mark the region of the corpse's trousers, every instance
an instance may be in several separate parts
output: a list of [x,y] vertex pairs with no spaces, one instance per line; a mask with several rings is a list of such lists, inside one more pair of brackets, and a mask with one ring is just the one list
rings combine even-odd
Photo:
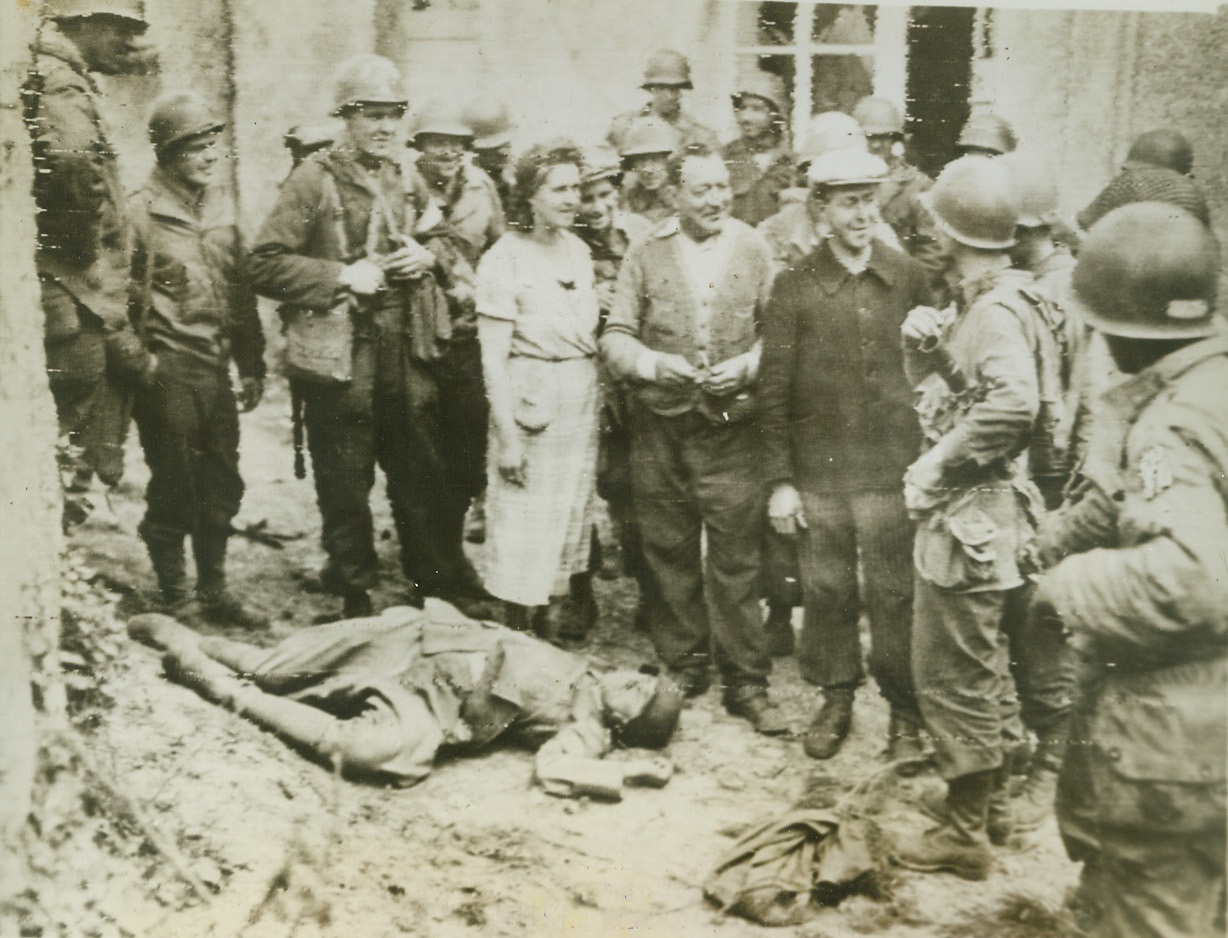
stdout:
[[918,710],[911,667],[913,575],[913,528],[900,490],[869,491],[832,494],[801,493],[807,526],[799,532],[799,557],[805,612],[797,655],[803,678],[822,687],[854,687],[865,681],[858,623],[863,608],[869,622],[871,641],[869,668],[886,700],[897,710],[912,713]]
[[702,667],[713,659],[727,686],[765,685],[770,668],[759,603],[759,568],[764,514],[762,488],[757,472],[757,436],[751,423],[714,425],[694,411],[667,418],[636,404],[632,424],[633,485],[645,559],[658,586],[663,608],[651,620],[651,633],[659,656],[672,668]]

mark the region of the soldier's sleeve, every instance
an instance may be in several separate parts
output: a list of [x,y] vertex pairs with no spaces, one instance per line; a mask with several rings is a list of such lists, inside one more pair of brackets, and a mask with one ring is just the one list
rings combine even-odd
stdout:
[[1119,530],[1129,537],[1128,546],[1096,549],[1066,558],[1042,580],[1041,587],[1065,623],[1116,644],[1162,650],[1179,634],[1201,633],[1211,638],[1228,634],[1228,579],[1225,575],[1225,557],[1228,552],[1228,509],[1222,479],[1228,460],[1228,437],[1222,417],[1196,406],[1170,407],[1162,424],[1150,424],[1145,431],[1131,435],[1125,484],[1119,518]]
[[240,376],[264,379],[267,370],[264,359],[265,341],[252,282],[249,256],[241,233],[236,225],[234,229],[232,271],[229,279],[230,291],[230,302],[229,333],[234,361]]
[[259,232],[250,255],[249,270],[255,292],[281,302],[304,307],[323,309],[331,307],[337,299],[340,273],[344,265],[340,260],[309,256],[305,252],[318,225],[333,225],[332,210],[326,201],[323,176],[328,171],[310,159],[295,169],[283,184],[276,204]]
[[96,217],[98,196],[105,184],[100,171],[96,146],[100,141],[100,134],[92,101],[84,79],[66,67],[40,62],[45,71],[31,79],[31,94],[35,117],[33,122],[34,148],[38,174],[36,191],[40,196],[40,209],[79,213],[78,220]]
[[616,280],[613,303],[600,342],[602,354],[616,377],[627,379],[639,378],[637,366],[647,350],[639,338],[644,303],[641,252],[633,248],[625,257]]
[[1031,429],[1039,409],[1039,387],[1033,350],[1020,319],[1007,307],[997,305],[981,312],[983,321],[979,323],[977,374],[965,376],[977,387],[975,399],[960,421],[936,444],[927,457],[945,470],[970,463],[982,466],[1004,457],[1012,458],[1019,452],[1022,439]]
[[126,211],[131,239],[131,253],[129,273],[128,308],[129,320],[138,334],[143,333],[145,316],[152,302],[151,289],[151,252],[148,209],[142,190],[138,190],[126,202]]
[[1067,556],[1116,544],[1118,504],[1099,486],[1085,478],[1069,495],[1061,507],[1041,518],[1033,543],[1033,551],[1042,568],[1052,567]]
[[786,275],[778,279],[763,313],[762,358],[759,373],[757,392],[765,464],[765,480],[769,484],[791,480],[793,476],[789,435],[789,405],[795,370],[798,327],[798,305],[790,298],[791,278]]

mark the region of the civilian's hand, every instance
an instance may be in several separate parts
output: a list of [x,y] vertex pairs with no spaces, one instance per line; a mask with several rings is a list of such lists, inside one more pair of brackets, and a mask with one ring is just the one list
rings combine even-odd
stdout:
[[785,483],[777,486],[769,500],[768,511],[769,520],[774,531],[782,535],[796,535],[799,529],[805,529],[807,525],[803,510],[800,494],[792,484]]
[[742,388],[747,380],[747,368],[743,356],[738,356],[720,363],[700,374],[699,383],[704,390],[712,394],[721,395],[729,394]]
[[659,384],[674,387],[693,385],[700,379],[700,373],[682,356],[669,353],[658,353],[656,360],[656,368],[655,381]]
[[525,485],[527,468],[523,444],[518,434],[514,431],[505,439],[499,439],[499,453],[498,470],[502,478],[511,484],[522,487]]

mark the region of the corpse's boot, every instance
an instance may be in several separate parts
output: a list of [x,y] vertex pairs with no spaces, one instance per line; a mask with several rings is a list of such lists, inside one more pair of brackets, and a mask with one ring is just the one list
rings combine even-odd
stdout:
[[987,832],[989,804],[994,785],[995,769],[958,776],[949,781],[946,802],[946,819],[938,826],[917,834],[906,835],[897,839],[893,849],[897,863],[907,868],[928,872],[945,871],[970,880],[984,880],[987,876],[993,860]]
[[228,533],[211,530],[195,533],[192,538],[193,549],[197,568],[197,582],[196,589],[202,617],[214,623],[252,630],[266,629],[269,624],[267,619],[246,607],[226,588],[225,561]]
[[855,687],[829,687],[824,689],[824,701],[807,730],[803,740],[804,751],[812,758],[823,760],[833,757],[840,749],[849,732],[851,725]]
[[560,639],[571,642],[582,642],[586,640],[597,619],[597,607],[592,585],[592,572],[585,572],[572,575],[569,580],[569,593],[561,606],[558,633]]
[[159,525],[142,522],[138,529],[139,533],[147,548],[159,588],[158,611],[172,615],[183,607],[187,600],[186,572],[183,534]]

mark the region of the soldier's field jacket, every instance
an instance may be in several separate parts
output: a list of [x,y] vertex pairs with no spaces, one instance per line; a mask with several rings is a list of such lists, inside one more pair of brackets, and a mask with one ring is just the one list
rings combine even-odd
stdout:
[[[1095,670],[1087,682],[1084,725],[1101,763],[1112,767],[1108,778],[1129,787],[1157,781],[1219,787],[1217,794],[1196,796],[1223,831],[1225,752],[1228,747],[1228,580],[1224,565],[1228,550],[1228,414],[1223,407],[1228,387],[1228,340],[1217,336],[1180,349],[1105,393],[1081,473],[1090,482],[1087,497],[1048,518],[1038,534],[1042,557],[1058,563],[1043,577],[1039,588],[1086,650]],[[1102,817],[1118,812],[1120,822],[1154,827],[1193,824],[1195,819],[1163,816],[1165,801],[1150,787],[1151,796],[1124,794],[1116,803],[1100,805]]]
[[133,269],[136,316],[146,340],[155,351],[161,348],[186,353],[202,361],[225,368],[232,357],[243,377],[264,377],[265,367],[263,359],[264,339],[248,274],[246,251],[230,205],[211,191],[198,206],[192,195],[160,169],[156,169],[145,184],[128,201],[135,246]]
[[[364,167],[353,147],[343,144],[306,158],[284,182],[278,200],[259,233],[252,248],[252,274],[259,293],[291,305],[317,309],[328,309],[338,300],[340,269],[360,257],[391,253],[401,245],[396,235],[413,232],[418,215],[426,203],[425,184],[416,173],[407,173],[401,165],[391,160]],[[327,176],[335,180],[336,203],[332,198]]]
[[1004,267],[976,281],[961,284],[963,304],[951,322],[938,350],[906,352],[905,366],[918,392],[918,412],[928,448],[905,475],[905,495],[918,526],[914,560],[919,575],[939,588],[963,592],[1010,589],[1023,583],[1016,556],[1030,527],[1029,512],[1039,509],[1039,495],[1026,479],[1020,458],[1030,443],[1040,408],[1038,350],[1041,321],[1021,292],[1033,283],[1030,275]]
[[85,326],[113,330],[127,330],[128,238],[117,159],[97,104],[101,92],[76,47],[49,22],[42,27],[33,68],[23,90],[25,118],[30,131],[36,170],[34,192],[39,210],[39,245],[37,263],[43,289],[47,339],[71,336],[82,328],[81,309],[93,317]]

